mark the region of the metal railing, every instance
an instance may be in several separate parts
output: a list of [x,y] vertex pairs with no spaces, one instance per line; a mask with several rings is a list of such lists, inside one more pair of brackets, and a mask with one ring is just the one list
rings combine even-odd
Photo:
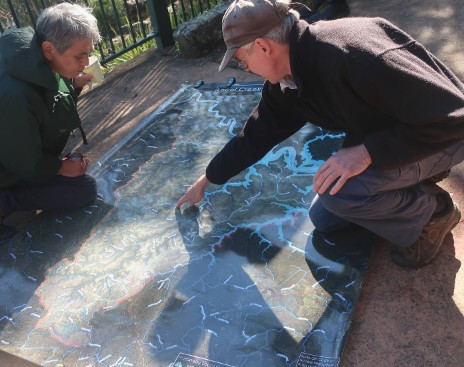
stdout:
[[183,22],[191,19],[212,8],[213,6],[218,4],[222,0],[179,0],[181,1],[170,0],[169,10],[172,15],[173,27],[176,27]]
[[[76,1],[66,0],[90,7],[98,21],[99,27],[102,34],[102,41],[97,46],[101,63],[104,64],[155,38],[158,49],[174,45],[173,30],[180,24],[191,19],[208,10],[222,0],[74,0]],[[0,0],[0,33],[6,29],[28,26],[35,28],[37,18],[43,9],[64,0]]]

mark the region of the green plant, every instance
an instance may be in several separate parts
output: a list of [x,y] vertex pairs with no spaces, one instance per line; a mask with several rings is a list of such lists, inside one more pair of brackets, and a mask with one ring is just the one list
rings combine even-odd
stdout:
[[123,1],[99,0],[89,0],[89,6],[93,9],[92,13],[97,19],[101,32],[104,37],[115,37],[114,29],[117,29],[118,25],[123,23],[124,18],[126,14]]
[[180,0],[182,1],[171,2],[171,5],[168,6],[168,10],[171,24],[174,28],[177,25],[194,18],[195,17],[213,7],[218,3],[218,1],[212,0],[200,0],[189,2],[188,1],[188,5],[185,4],[186,0]]
[[[146,42],[139,46],[128,51],[114,59],[110,61],[105,64],[105,74],[111,71],[119,65],[131,60],[152,48],[155,47],[155,42],[153,39]],[[123,48],[121,46],[116,52]],[[126,37],[129,43],[129,36]]]
[[[109,55],[117,53],[126,48],[144,39],[146,35],[152,32],[151,22],[143,23],[144,33],[142,30],[142,21],[139,17],[137,22],[130,22],[127,16],[122,17],[123,23],[121,28],[125,28],[127,33],[122,35],[121,36],[112,25],[110,29],[111,33],[115,35],[113,38],[108,37],[104,37],[103,41],[100,45],[102,53],[105,55]],[[116,58],[110,61],[105,64],[105,72],[109,72],[115,68],[116,66],[126,62],[138,56],[149,49],[155,46],[155,41],[151,39],[132,49],[127,51]]]

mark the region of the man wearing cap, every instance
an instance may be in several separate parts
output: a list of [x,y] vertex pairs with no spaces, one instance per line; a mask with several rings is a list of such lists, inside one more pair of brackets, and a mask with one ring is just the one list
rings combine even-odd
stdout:
[[247,70],[266,78],[260,102],[248,119],[241,133],[229,141],[208,165],[206,171],[177,203],[178,207],[186,202],[193,205],[202,200],[205,189],[209,183],[222,184],[260,159],[277,144],[292,135],[308,122],[332,131],[341,131],[346,135],[341,149],[321,166],[314,177],[313,189],[317,194],[310,208],[310,217],[317,230],[324,232],[334,231],[354,223],[371,231],[392,244],[391,259],[399,265],[414,268],[424,266],[435,258],[445,237],[460,221],[461,214],[448,193],[435,184],[434,177],[464,160],[464,86],[448,68],[414,39],[384,19],[378,18],[346,18],[309,24],[299,19],[299,15],[287,3],[273,0],[236,0],[230,5],[223,18],[222,28],[227,51],[220,66],[221,71],[233,57]]

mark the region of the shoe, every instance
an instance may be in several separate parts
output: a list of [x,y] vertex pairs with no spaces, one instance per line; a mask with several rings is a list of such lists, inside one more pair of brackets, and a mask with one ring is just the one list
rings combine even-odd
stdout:
[[409,247],[402,247],[396,246],[391,252],[391,260],[402,267],[414,268],[418,268],[426,265],[432,261],[437,255],[445,237],[459,222],[461,218],[461,213],[458,207],[453,201],[447,192],[443,190],[436,197],[444,201],[445,205],[445,209],[440,212],[433,215],[431,219],[424,227],[419,239]]

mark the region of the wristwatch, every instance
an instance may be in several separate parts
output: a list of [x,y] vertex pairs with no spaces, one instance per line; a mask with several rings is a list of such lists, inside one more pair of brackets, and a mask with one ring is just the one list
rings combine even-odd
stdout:
[[65,155],[66,158],[72,161],[77,161],[82,160],[82,161],[84,160],[84,156],[81,153],[77,152],[71,152]]

